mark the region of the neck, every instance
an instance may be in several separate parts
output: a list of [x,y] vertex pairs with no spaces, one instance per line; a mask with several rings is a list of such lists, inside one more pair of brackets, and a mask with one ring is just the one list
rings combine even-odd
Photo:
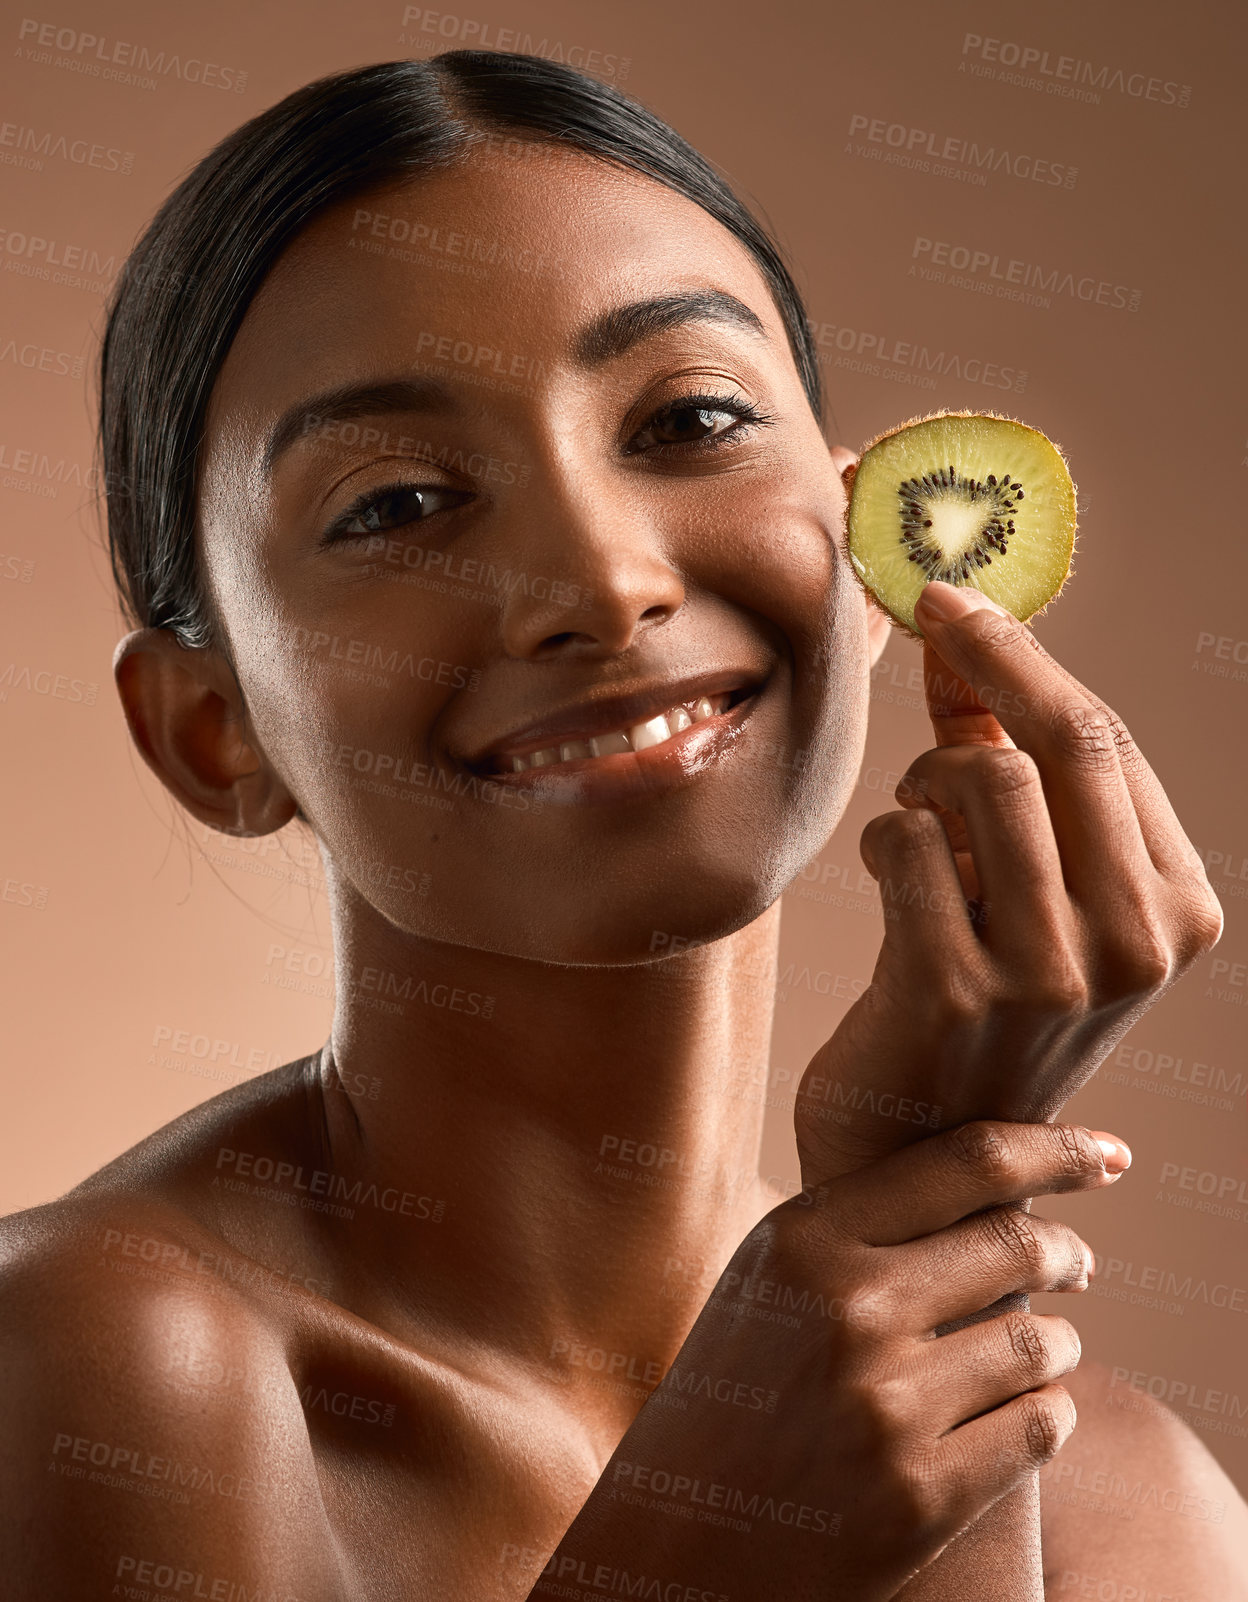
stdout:
[[[710,1289],[744,1236],[773,1204],[757,1183],[780,914],[778,902],[754,923],[718,942],[632,967],[573,969],[420,941],[340,919],[337,961],[357,982],[340,992],[321,1071],[329,1161],[334,1170],[411,1196],[405,1216],[361,1208],[351,1227],[355,1259],[380,1265],[389,1315],[452,1336],[490,1330],[491,1345],[576,1387],[595,1386],[596,1405],[633,1416],[624,1393],[656,1381],[678,1351]],[[618,1395],[602,1389],[603,1372],[628,1376]]]

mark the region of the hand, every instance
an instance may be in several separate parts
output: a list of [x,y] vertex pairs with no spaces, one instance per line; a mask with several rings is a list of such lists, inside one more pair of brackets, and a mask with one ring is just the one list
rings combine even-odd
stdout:
[[926,586],[915,613],[925,632],[925,683],[938,745],[913,762],[895,791],[902,808],[871,820],[861,837],[863,860],[880,885],[886,932],[870,986],[811,1062],[799,1090],[794,1120],[807,1186],[927,1132],[978,1117],[1052,1119],[1141,1015],[1222,933],[1222,910],[1160,784],[1117,715],[1052,659],[1027,628],[974,590],[937,583]]
[[530,1595],[553,1599],[570,1580],[621,1568],[694,1595],[883,1602],[991,1505],[1055,1454],[1074,1426],[1074,1406],[1057,1380],[1079,1362],[1079,1339],[1065,1319],[1015,1312],[933,1340],[937,1326],[969,1316],[1011,1292],[1085,1289],[1092,1256],[1072,1229],[1017,1209],[1019,1198],[1111,1184],[1131,1158],[1122,1143],[1075,1128],[976,1123],[930,1138],[774,1208],[741,1244],[669,1371],[623,1439],[593,1493]]

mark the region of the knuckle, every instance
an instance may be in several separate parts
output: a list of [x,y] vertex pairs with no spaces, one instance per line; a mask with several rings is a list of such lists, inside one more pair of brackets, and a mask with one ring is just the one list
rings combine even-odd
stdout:
[[904,852],[924,852],[935,842],[944,838],[944,827],[936,812],[927,807],[919,807],[885,815],[894,820],[889,834],[897,850]]
[[917,762],[903,774],[894,790],[895,799],[900,803],[924,801],[929,795],[931,790],[930,780],[917,770]]
[[909,1393],[912,1387],[907,1380],[898,1374],[874,1376],[870,1381],[859,1385],[857,1399],[859,1409],[877,1439],[897,1443],[906,1433],[910,1412]]
[[1019,794],[1031,796],[1040,790],[1039,770],[1034,760],[1027,752],[1017,749],[984,748],[983,754],[978,760],[978,781],[983,791],[991,800],[1002,801]]
[[1181,968],[1186,969],[1218,944],[1223,935],[1225,920],[1223,907],[1207,882],[1197,888],[1189,904],[1184,907],[1176,933],[1177,958]]
[[984,989],[973,982],[975,976],[960,969],[945,968],[930,978],[926,987],[931,1016],[943,1038],[957,1037],[958,1032],[977,1028],[984,1017]]
[[1055,742],[1064,755],[1092,767],[1104,767],[1117,761],[1117,750],[1108,721],[1097,709],[1085,703],[1071,703],[1054,709],[1050,718],[1050,731]]
[[1002,1248],[1010,1263],[1025,1271],[1038,1269],[1044,1261],[1043,1244],[1027,1216],[1013,1207],[999,1207],[983,1213],[983,1226],[998,1246]]
[[876,858],[896,862],[924,854],[944,831],[938,816],[928,808],[921,807],[910,810],[897,810],[881,814],[870,820],[864,829],[860,841],[861,847],[868,848]]
[[1003,1133],[1005,1125],[989,1120],[976,1120],[950,1130],[942,1137],[953,1160],[976,1179],[991,1181],[1008,1172],[1011,1160]]
[[871,817],[864,826],[860,835],[860,840],[863,844],[874,843],[881,838],[892,813],[883,813]]
[[859,1283],[846,1289],[839,1297],[841,1321],[849,1334],[861,1341],[872,1343],[882,1340],[893,1332],[896,1326],[896,1313],[889,1297],[880,1287]]
[[1225,925],[1224,909],[1215,893],[1210,889],[1199,905],[1189,916],[1189,934],[1191,942],[1197,947],[1197,955],[1203,954],[1217,945],[1222,937]]
[[1024,1398],[1021,1413],[1021,1423],[1026,1453],[1033,1465],[1038,1466],[1050,1460],[1057,1452],[1064,1437],[1058,1410],[1058,1399],[1054,1392],[1060,1391],[1060,1387],[1055,1387],[1044,1395],[1032,1395]]
[[874,857],[878,854],[882,844],[881,826],[887,814],[882,814],[868,820],[859,834],[859,852],[864,861],[870,866]]
[[1059,1180],[1080,1178],[1090,1172],[1099,1173],[1104,1169],[1104,1158],[1100,1148],[1089,1131],[1082,1126],[1052,1125],[1050,1138],[1054,1148],[1054,1177]]
[[1091,986],[1080,962],[1065,946],[1054,941],[1049,950],[1042,969],[1028,978],[1026,991],[1018,999],[1019,1004],[1042,1013],[1064,1016],[1086,1012],[1091,1004]]
[[1004,1334],[1013,1355],[1021,1366],[1024,1375],[1030,1377],[1044,1374],[1050,1360],[1050,1350],[1046,1336],[1036,1322],[1029,1315],[1017,1313],[1003,1315]]
[[1051,1288],[1081,1286],[1086,1284],[1088,1268],[1087,1247],[1082,1238],[1069,1225],[1049,1224],[1050,1231],[1046,1254],[1046,1265],[1049,1270],[1049,1279]]
[[1134,739],[1120,715],[1110,707],[1101,704],[1100,712],[1109,730],[1116,751],[1120,754],[1134,757],[1136,750]]
[[1167,937],[1160,927],[1151,908],[1139,907],[1130,919],[1130,931],[1105,942],[1101,951],[1102,990],[1114,999],[1157,993],[1166,987],[1175,974],[1175,960]]

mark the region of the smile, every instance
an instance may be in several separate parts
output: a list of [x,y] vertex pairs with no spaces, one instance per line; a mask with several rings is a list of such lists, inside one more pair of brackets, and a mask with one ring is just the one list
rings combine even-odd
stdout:
[[731,752],[758,702],[763,685],[757,677],[725,674],[710,682],[670,686],[666,708],[658,691],[569,712],[498,742],[475,766],[501,784],[535,790],[551,802],[619,801],[654,795],[663,789],[683,786]]
[[703,696],[677,704],[665,712],[623,728],[584,740],[569,740],[537,749],[524,754],[502,752],[503,763],[510,762],[512,772],[523,772],[533,768],[557,767],[596,758],[658,747],[698,723],[704,722],[727,710],[734,702],[733,692],[724,692],[713,696]]

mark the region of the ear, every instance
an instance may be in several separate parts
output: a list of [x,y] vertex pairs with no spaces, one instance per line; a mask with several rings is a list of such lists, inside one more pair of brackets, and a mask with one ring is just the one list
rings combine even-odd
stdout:
[[867,609],[868,642],[870,666],[874,667],[881,657],[890,638],[895,632],[895,627],[891,619],[881,606],[864,593],[864,599]]
[[264,835],[281,827],[295,815],[297,803],[272,769],[250,730],[245,704],[229,663],[216,648],[187,648],[168,629],[144,628],[130,633],[119,642],[113,658],[114,676],[131,735],[144,760],[178,802],[202,823],[227,834]]
[[[863,592],[863,598],[867,613],[868,642],[870,664],[873,668],[882,655],[894,627],[889,615]],[[828,448],[830,457],[841,477],[847,501],[852,489],[853,478],[860,458],[843,446],[835,445]]]

